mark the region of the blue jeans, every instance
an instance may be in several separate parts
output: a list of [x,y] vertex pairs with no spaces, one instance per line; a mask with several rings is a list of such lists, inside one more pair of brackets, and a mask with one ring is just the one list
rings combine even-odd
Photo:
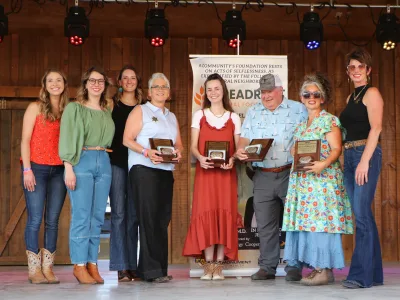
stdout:
[[[23,187],[26,203],[28,217],[25,232],[25,237],[26,249],[37,254],[39,250],[38,236],[43,216],[43,211],[45,208],[44,217],[45,221],[44,240],[44,248],[53,253],[56,249],[58,233],[58,226],[59,218],[64,202],[66,194],[66,189],[63,178],[64,166],[54,166],[38,164],[31,162],[31,166],[36,182],[35,190],[32,193]],[[23,174],[22,176],[22,187],[23,185]]]
[[344,180],[346,189],[350,199],[356,223],[355,247],[347,280],[352,281],[363,287],[370,287],[374,284],[378,285],[383,283],[383,275],[381,251],[378,233],[371,206],[373,201],[377,183],[381,169],[382,159],[382,151],[379,144],[373,154],[369,163],[368,178],[368,182],[361,186],[357,185],[355,181],[355,172],[365,148],[365,146],[356,147],[345,150],[344,155]]
[[83,150],[78,164],[73,167],[76,177],[76,190],[68,190],[71,204],[71,217],[69,238],[70,246],[70,257],[73,264],[97,263],[101,229],[104,222],[105,211],[111,183],[111,167],[108,154],[104,151]]
[[109,267],[111,271],[128,270],[137,270],[137,264],[138,229],[139,223],[136,214],[135,204],[134,201],[128,178],[128,170],[112,164],[112,179],[110,193],[111,215],[110,253],[110,265]]

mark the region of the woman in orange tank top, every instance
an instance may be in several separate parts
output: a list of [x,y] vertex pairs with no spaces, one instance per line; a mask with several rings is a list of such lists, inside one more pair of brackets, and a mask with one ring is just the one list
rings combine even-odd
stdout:
[[[56,249],[59,217],[63,206],[66,194],[66,189],[63,178],[64,166],[58,155],[58,146],[60,131],[60,123],[61,115],[68,101],[68,90],[66,76],[58,70],[48,70],[43,77],[39,100],[30,104],[24,114],[21,147],[22,173],[22,182],[26,203],[28,218],[25,231],[26,254],[28,259],[29,279],[30,283],[60,283],[52,271]],[[43,211],[45,218],[44,249],[39,249],[38,235],[42,221]]]

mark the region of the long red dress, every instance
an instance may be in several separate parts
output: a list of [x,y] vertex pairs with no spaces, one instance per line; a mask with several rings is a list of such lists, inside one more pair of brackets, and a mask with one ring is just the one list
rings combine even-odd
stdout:
[[[208,169],[201,168],[200,163],[197,161],[195,177],[191,221],[183,250],[183,255],[197,257],[202,256],[202,251],[212,245],[221,244],[225,246],[225,258],[231,260],[238,260],[238,255],[237,210],[238,203],[237,200],[237,185],[236,168],[234,167],[230,170],[225,170],[220,168]],[[230,117],[222,128],[218,129],[208,123],[203,110],[203,116],[200,121],[200,129],[198,147],[200,154],[204,155],[206,141],[229,141],[229,158],[233,155],[235,151],[234,133],[235,129],[235,125]]]

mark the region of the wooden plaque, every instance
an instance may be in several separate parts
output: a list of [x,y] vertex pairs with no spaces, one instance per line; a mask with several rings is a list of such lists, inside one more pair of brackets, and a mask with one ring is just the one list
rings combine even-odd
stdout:
[[163,163],[178,163],[177,159],[176,161],[171,159],[176,158],[176,154],[173,154],[174,148],[173,143],[174,142],[170,139],[149,138],[151,149],[154,150],[161,152],[161,155],[160,155],[163,159]]
[[304,169],[305,166],[309,166],[312,162],[320,160],[320,152],[321,140],[309,140],[307,141],[296,141],[295,146],[295,151],[293,165],[294,163],[294,172],[303,172],[308,169]]
[[214,164],[214,167],[219,167],[223,164],[229,162],[229,141],[206,141],[205,145],[205,149],[204,156],[208,157],[210,161]]
[[245,147],[246,154],[249,158],[243,161],[247,162],[259,162],[263,161],[271,146],[274,139],[254,139],[250,142],[249,146]]

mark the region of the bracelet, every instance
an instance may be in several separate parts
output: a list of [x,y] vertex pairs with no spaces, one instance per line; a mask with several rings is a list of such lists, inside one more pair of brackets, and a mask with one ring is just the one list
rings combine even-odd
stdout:
[[145,148],[144,155],[146,157],[148,157],[148,151],[150,150],[146,149]]
[[32,170],[31,168],[23,168],[23,172],[33,171]]
[[32,172],[32,169],[27,169],[29,170],[24,170],[23,173],[26,174]]
[[144,153],[146,149],[147,148],[143,148],[141,151],[141,154],[144,155]]

